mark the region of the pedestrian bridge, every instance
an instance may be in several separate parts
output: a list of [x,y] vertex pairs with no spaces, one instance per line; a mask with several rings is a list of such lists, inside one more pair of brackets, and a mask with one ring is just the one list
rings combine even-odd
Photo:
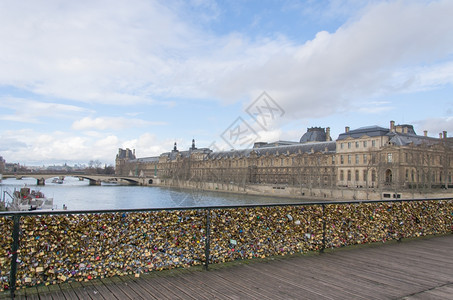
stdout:
[[[0,249],[4,250],[0,255],[0,295],[28,299],[402,299],[451,299],[453,284],[453,265],[451,256],[453,221],[453,198],[438,199],[387,200],[381,201],[327,202],[235,206],[131,209],[88,211],[58,211],[0,212]],[[177,272],[180,276],[165,277],[158,274],[173,274]],[[197,273],[203,266],[207,271]],[[238,268],[225,268],[229,264]]]
[[89,180],[89,185],[101,185],[102,182],[109,183],[118,183],[134,185],[143,185],[147,186],[159,183],[159,179],[155,176],[151,177],[127,176],[108,175],[94,174],[68,173],[28,173],[20,174],[18,173],[9,175],[7,174],[3,175],[3,178],[14,178],[18,179],[27,178],[35,178],[37,181],[37,185],[45,185],[46,181],[53,178],[58,178],[63,179],[66,177],[75,177],[81,179]]

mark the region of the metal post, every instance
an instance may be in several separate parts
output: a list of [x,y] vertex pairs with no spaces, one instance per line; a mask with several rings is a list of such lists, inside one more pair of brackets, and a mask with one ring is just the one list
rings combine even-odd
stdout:
[[322,245],[320,251],[322,253],[324,253],[324,251],[326,243],[326,223],[325,210],[325,206],[326,205],[322,204],[322,214],[323,226],[322,241]]
[[11,296],[12,300],[15,297],[16,283],[17,264],[17,260],[19,244],[19,238],[20,220],[20,216],[18,215],[14,215],[13,218],[13,229],[12,236],[13,240],[12,245],[11,270],[10,268],[10,286]]
[[205,270],[208,270],[209,261],[210,257],[210,232],[211,214],[211,210],[208,208],[206,211],[206,231],[205,250]]

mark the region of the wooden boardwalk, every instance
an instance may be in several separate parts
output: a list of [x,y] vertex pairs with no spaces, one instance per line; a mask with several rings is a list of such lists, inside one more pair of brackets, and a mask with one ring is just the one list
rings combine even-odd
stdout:
[[453,235],[410,240],[397,243],[377,244],[344,248],[320,254],[300,255],[287,258],[278,258],[261,261],[246,261],[225,266],[213,266],[209,271],[191,270],[181,270],[149,274],[138,278],[132,277],[119,277],[106,280],[93,280],[88,282],[65,284],[48,287],[22,289],[17,292],[16,299],[453,299]]

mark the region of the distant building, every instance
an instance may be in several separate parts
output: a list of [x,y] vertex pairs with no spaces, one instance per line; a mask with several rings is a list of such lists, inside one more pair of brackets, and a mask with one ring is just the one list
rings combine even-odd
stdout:
[[4,173],[5,171],[5,167],[6,161],[2,158],[4,157],[0,156],[0,174]]
[[116,159],[116,173],[120,175],[143,176],[157,176],[163,180],[187,180],[205,182],[234,183],[238,185],[274,184],[306,188],[321,188],[392,189],[429,189],[453,186],[452,178],[453,164],[453,138],[448,138],[446,132],[441,133],[438,138],[427,137],[427,131],[421,136],[416,134],[412,125],[397,125],[391,120],[389,128],[370,126],[351,130],[348,126],[335,142],[331,140],[329,128],[313,127],[307,129],[298,142],[280,141],[270,143],[260,142],[254,144],[253,148],[214,152],[207,148],[196,148],[194,139],[189,150],[179,151],[175,143],[173,150],[154,157],[136,158],[135,151],[119,149]]

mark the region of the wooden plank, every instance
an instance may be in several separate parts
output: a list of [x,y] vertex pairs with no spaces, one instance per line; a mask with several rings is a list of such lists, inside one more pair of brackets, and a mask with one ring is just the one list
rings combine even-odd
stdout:
[[144,299],[153,299],[155,298],[149,291],[138,284],[136,278],[130,275],[128,276],[121,276],[120,279],[133,291],[141,298]]
[[[370,293],[365,291],[368,290],[361,285],[363,285],[357,277],[355,273],[351,271],[351,268],[342,268],[336,260],[331,264],[323,264],[324,258],[317,258],[311,264],[302,258],[298,258],[290,261],[283,260],[278,262],[278,266],[286,267],[287,263],[289,266],[288,272],[293,273],[296,278],[300,278],[300,284],[303,284],[314,291],[331,296],[340,295],[345,298],[368,298]],[[375,295],[379,294],[377,291]]]
[[160,288],[163,288],[162,292],[166,295],[167,295],[171,298],[175,297],[177,299],[197,299],[185,291],[174,285],[171,280],[172,280],[173,276],[163,276],[161,277],[156,277],[152,279],[152,283],[155,285],[160,286]]
[[[426,286],[430,286],[423,277],[423,282],[414,280],[414,276],[408,276],[408,270],[402,270],[397,261],[385,261],[380,262],[375,265],[365,264],[356,257],[355,256],[347,257],[334,257],[326,256],[323,260],[330,265],[334,264],[337,266],[337,270],[331,270],[331,274],[338,271],[350,270],[348,276],[353,282],[348,282],[349,289],[350,288],[361,293],[367,292],[367,294],[372,294],[375,290],[375,294],[382,293],[386,295],[395,297],[401,295],[402,291],[408,292],[425,288]],[[369,260],[372,260],[372,255],[368,255]],[[386,280],[391,279],[393,283]],[[343,282],[347,279],[343,278]]]
[[95,279],[88,282],[83,282],[83,285],[91,285],[91,289],[93,289],[93,291],[97,291],[104,299],[120,299],[107,288],[103,282],[99,279]]
[[173,283],[190,293],[192,295],[197,295],[197,299],[216,299],[220,296],[209,286],[197,279],[197,276],[193,276],[196,274],[192,274],[192,276],[176,276],[171,278]]
[[39,299],[38,289],[35,287],[30,287],[25,289],[26,298],[29,299]]
[[66,300],[77,300],[79,299],[75,292],[70,284],[71,283],[65,282],[67,283],[60,284],[58,285]]
[[[95,285],[93,282],[98,280],[88,280],[90,281],[85,281],[81,282],[81,285],[86,289],[88,294],[90,294],[90,297],[93,299],[99,300],[100,299],[110,299],[105,297],[108,295],[103,295],[100,291],[99,287],[103,287],[102,282],[99,284]],[[108,289],[106,289],[110,296],[112,296],[113,295],[109,293]]]
[[150,299],[171,299],[165,288],[161,288],[160,285],[156,284],[154,280],[155,280],[155,277],[151,277],[147,276],[148,277],[141,278],[136,280],[137,285],[144,289],[148,291],[148,292],[151,296]]
[[[358,297],[350,292],[348,288],[343,287],[336,278],[332,277],[329,269],[321,270],[323,276],[313,277],[313,273],[307,268],[306,263],[307,259],[301,257],[294,259],[288,259],[292,262],[285,265],[286,260],[280,260],[275,262],[263,264],[254,264],[249,266],[257,269],[257,272],[268,274],[272,278],[268,278],[271,282],[280,279],[292,284],[303,292],[308,291],[317,295],[321,294],[322,296],[338,298],[338,297],[345,298]],[[363,299],[367,299],[364,296]]]
[[126,285],[125,285],[121,279],[116,276],[102,279],[101,280],[109,291],[115,295],[120,299],[137,299],[137,295]]
[[83,286],[80,282],[76,281],[74,282],[70,282],[69,284],[72,288],[79,300],[80,299],[91,299],[90,295],[87,290]]
[[246,299],[248,298],[252,299],[257,297],[261,297],[263,299],[269,299],[269,296],[253,290],[250,290],[250,287],[236,279],[232,280],[226,277],[227,272],[237,272],[235,269],[238,267],[232,267],[230,271],[226,269],[203,272],[197,273],[193,275],[199,277],[199,280],[205,282],[212,288],[213,288],[220,298]]
[[232,289],[238,290],[247,295],[241,295],[246,297],[266,299],[284,299],[284,297],[277,293],[273,293],[270,291],[274,290],[267,282],[267,284],[261,280],[261,276],[256,277],[257,274],[253,274],[248,270],[241,267],[240,269],[236,267],[234,268],[220,270],[214,273],[213,272],[213,277],[217,277],[223,280],[222,284],[223,284],[225,288],[232,287]]
[[[37,285],[38,296],[39,294],[39,299],[48,300],[46,299],[52,300],[52,296],[51,291],[50,291],[48,286],[42,285],[38,286]],[[58,299],[57,297],[56,299]]]

